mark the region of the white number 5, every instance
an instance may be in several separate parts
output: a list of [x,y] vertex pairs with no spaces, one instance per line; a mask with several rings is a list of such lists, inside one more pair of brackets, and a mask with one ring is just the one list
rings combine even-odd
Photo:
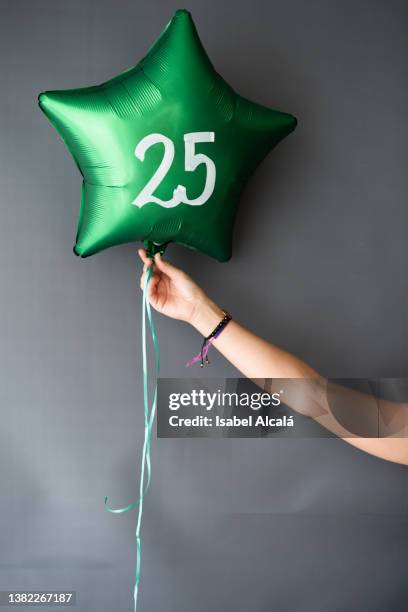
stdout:
[[184,135],[185,149],[185,171],[193,172],[201,163],[206,165],[206,179],[202,193],[191,201],[187,195],[185,186],[179,185],[173,190],[173,197],[169,200],[163,200],[153,195],[154,192],[166,176],[172,164],[174,157],[174,145],[172,140],[162,134],[151,134],[143,138],[137,145],[135,149],[135,155],[140,161],[144,161],[146,151],[152,146],[159,143],[164,144],[164,152],[162,160],[156,171],[131,204],[141,207],[148,203],[153,202],[167,208],[172,208],[181,203],[196,206],[203,205],[211,196],[214,190],[216,177],[216,168],[214,163],[208,156],[195,152],[196,143],[215,142],[215,132],[192,132]]

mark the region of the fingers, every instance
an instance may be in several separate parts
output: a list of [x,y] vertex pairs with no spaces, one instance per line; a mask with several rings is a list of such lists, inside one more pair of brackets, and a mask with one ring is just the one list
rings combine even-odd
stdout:
[[[140,285],[142,289],[143,289],[146,279],[147,269],[148,271],[149,265],[147,264],[145,264],[140,279]],[[157,273],[156,275],[154,271],[151,275],[150,281],[149,285],[154,279],[157,279]]]
[[[153,273],[151,276],[147,289],[147,292],[149,299],[156,293],[157,287],[159,281],[159,277],[158,275]],[[145,271],[144,271],[140,279],[140,287],[143,291],[145,286],[146,280],[146,276],[147,272]]]
[[[170,278],[174,278],[178,277],[183,274],[182,270],[171,264],[167,261],[163,260],[160,253],[156,253],[154,260],[156,269],[165,274]],[[151,258],[147,256],[145,249],[142,248],[138,249],[138,253],[144,265],[143,271],[145,272],[148,267],[152,264]]]
[[144,263],[145,267],[148,267],[152,262],[152,261],[147,255],[145,249],[141,248],[139,248],[138,251],[139,256],[143,263]]
[[171,279],[177,279],[183,274],[182,270],[171,264],[167,261],[163,260],[160,253],[156,253],[155,258],[155,262],[157,269],[161,272],[165,274]]
[[[139,256],[143,263],[143,271],[141,276],[140,285],[143,290],[145,279],[145,275],[147,270],[152,264],[153,263],[150,257],[147,256],[145,249],[140,248],[138,251]],[[154,277],[155,271],[153,271],[152,278]]]

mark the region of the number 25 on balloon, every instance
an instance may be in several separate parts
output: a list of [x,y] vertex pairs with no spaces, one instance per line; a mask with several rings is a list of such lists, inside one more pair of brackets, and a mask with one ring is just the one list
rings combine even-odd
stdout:
[[138,143],[135,149],[135,155],[142,163],[149,148],[159,143],[164,144],[164,152],[162,160],[154,174],[137,196],[132,203],[140,207],[152,202],[166,208],[172,208],[182,203],[194,206],[201,206],[210,198],[214,190],[216,178],[216,168],[214,162],[206,154],[196,153],[195,147],[197,143],[212,143],[215,139],[215,132],[193,132],[184,134],[185,156],[185,170],[193,173],[200,164],[206,164],[206,177],[202,193],[194,199],[189,199],[186,191],[186,187],[180,184],[174,188],[173,197],[169,200],[162,200],[153,194],[165,178],[171,167],[174,159],[175,149],[173,141],[165,135],[157,133],[146,136]]

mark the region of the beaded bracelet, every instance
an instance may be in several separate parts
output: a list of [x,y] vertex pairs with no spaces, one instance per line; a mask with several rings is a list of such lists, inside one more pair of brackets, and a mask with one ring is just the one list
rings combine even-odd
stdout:
[[189,367],[200,360],[200,367],[204,367],[204,363],[209,364],[208,356],[208,352],[211,345],[220,334],[232,318],[232,316],[225,310],[223,310],[223,316],[222,320],[218,323],[214,330],[206,337],[205,337],[199,354],[186,364],[186,367]]

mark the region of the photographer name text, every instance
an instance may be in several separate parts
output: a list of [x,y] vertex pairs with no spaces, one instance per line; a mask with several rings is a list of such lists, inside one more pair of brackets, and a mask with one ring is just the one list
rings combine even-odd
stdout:
[[240,418],[235,415],[229,418],[225,418],[218,415],[211,417],[200,415],[191,418],[185,417],[180,417],[176,415],[169,416],[169,425],[172,427],[201,427],[208,428],[215,427],[220,428],[227,427],[231,427],[235,428],[240,427],[292,427],[294,426],[294,420],[293,416],[285,416],[278,418],[260,415],[256,416],[250,415],[244,418]]

